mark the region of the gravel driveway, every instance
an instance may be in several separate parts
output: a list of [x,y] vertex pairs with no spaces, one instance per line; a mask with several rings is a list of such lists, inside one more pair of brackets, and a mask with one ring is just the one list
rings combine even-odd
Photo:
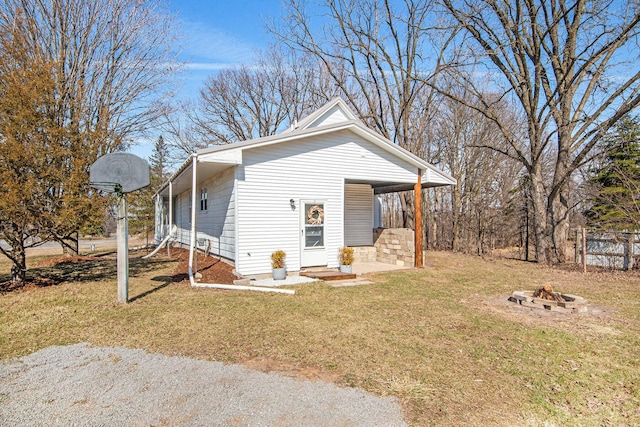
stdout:
[[293,426],[404,426],[400,408],[394,399],[374,396],[361,389],[343,388],[324,382],[300,381],[277,374],[266,374],[240,366],[149,353],[145,351],[120,348],[99,348],[84,343],[63,347],[50,347],[25,357],[0,364],[0,425],[5,426]]

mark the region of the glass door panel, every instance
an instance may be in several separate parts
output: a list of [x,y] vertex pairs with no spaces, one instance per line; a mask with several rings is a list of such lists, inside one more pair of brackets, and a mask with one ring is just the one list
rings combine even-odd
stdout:
[[316,204],[305,203],[305,248],[313,248],[324,247],[324,203],[314,203]]

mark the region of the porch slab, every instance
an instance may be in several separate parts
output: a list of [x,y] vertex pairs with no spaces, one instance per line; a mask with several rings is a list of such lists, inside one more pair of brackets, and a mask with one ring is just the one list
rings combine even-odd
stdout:
[[285,279],[281,280],[275,280],[272,278],[250,279],[248,284],[252,286],[269,287],[275,287],[291,285],[295,285],[314,282],[318,280],[311,277],[305,277],[298,275],[288,274]]

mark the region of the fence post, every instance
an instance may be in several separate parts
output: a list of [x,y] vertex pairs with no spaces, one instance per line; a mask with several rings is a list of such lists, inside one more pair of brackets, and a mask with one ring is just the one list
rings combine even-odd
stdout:
[[582,252],[583,272],[586,273],[587,271],[587,250],[586,243],[587,235],[587,231],[584,227],[582,230]]
[[632,270],[634,266],[634,252],[635,234],[633,233],[629,233],[628,236],[627,245],[627,249],[626,253],[627,257],[627,270]]
[[576,264],[580,263],[580,243],[581,239],[580,236],[580,232],[581,228],[577,228],[575,232],[576,233],[575,238],[574,263],[575,262]]

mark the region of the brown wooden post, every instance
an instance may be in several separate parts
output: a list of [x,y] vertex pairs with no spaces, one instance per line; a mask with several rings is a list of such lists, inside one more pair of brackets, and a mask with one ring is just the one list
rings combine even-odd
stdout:
[[414,263],[416,268],[419,268],[423,266],[423,254],[422,250],[423,244],[422,209],[422,196],[421,173],[421,169],[418,169],[417,177],[417,181],[414,187],[414,204],[415,234],[414,232],[415,250]]

